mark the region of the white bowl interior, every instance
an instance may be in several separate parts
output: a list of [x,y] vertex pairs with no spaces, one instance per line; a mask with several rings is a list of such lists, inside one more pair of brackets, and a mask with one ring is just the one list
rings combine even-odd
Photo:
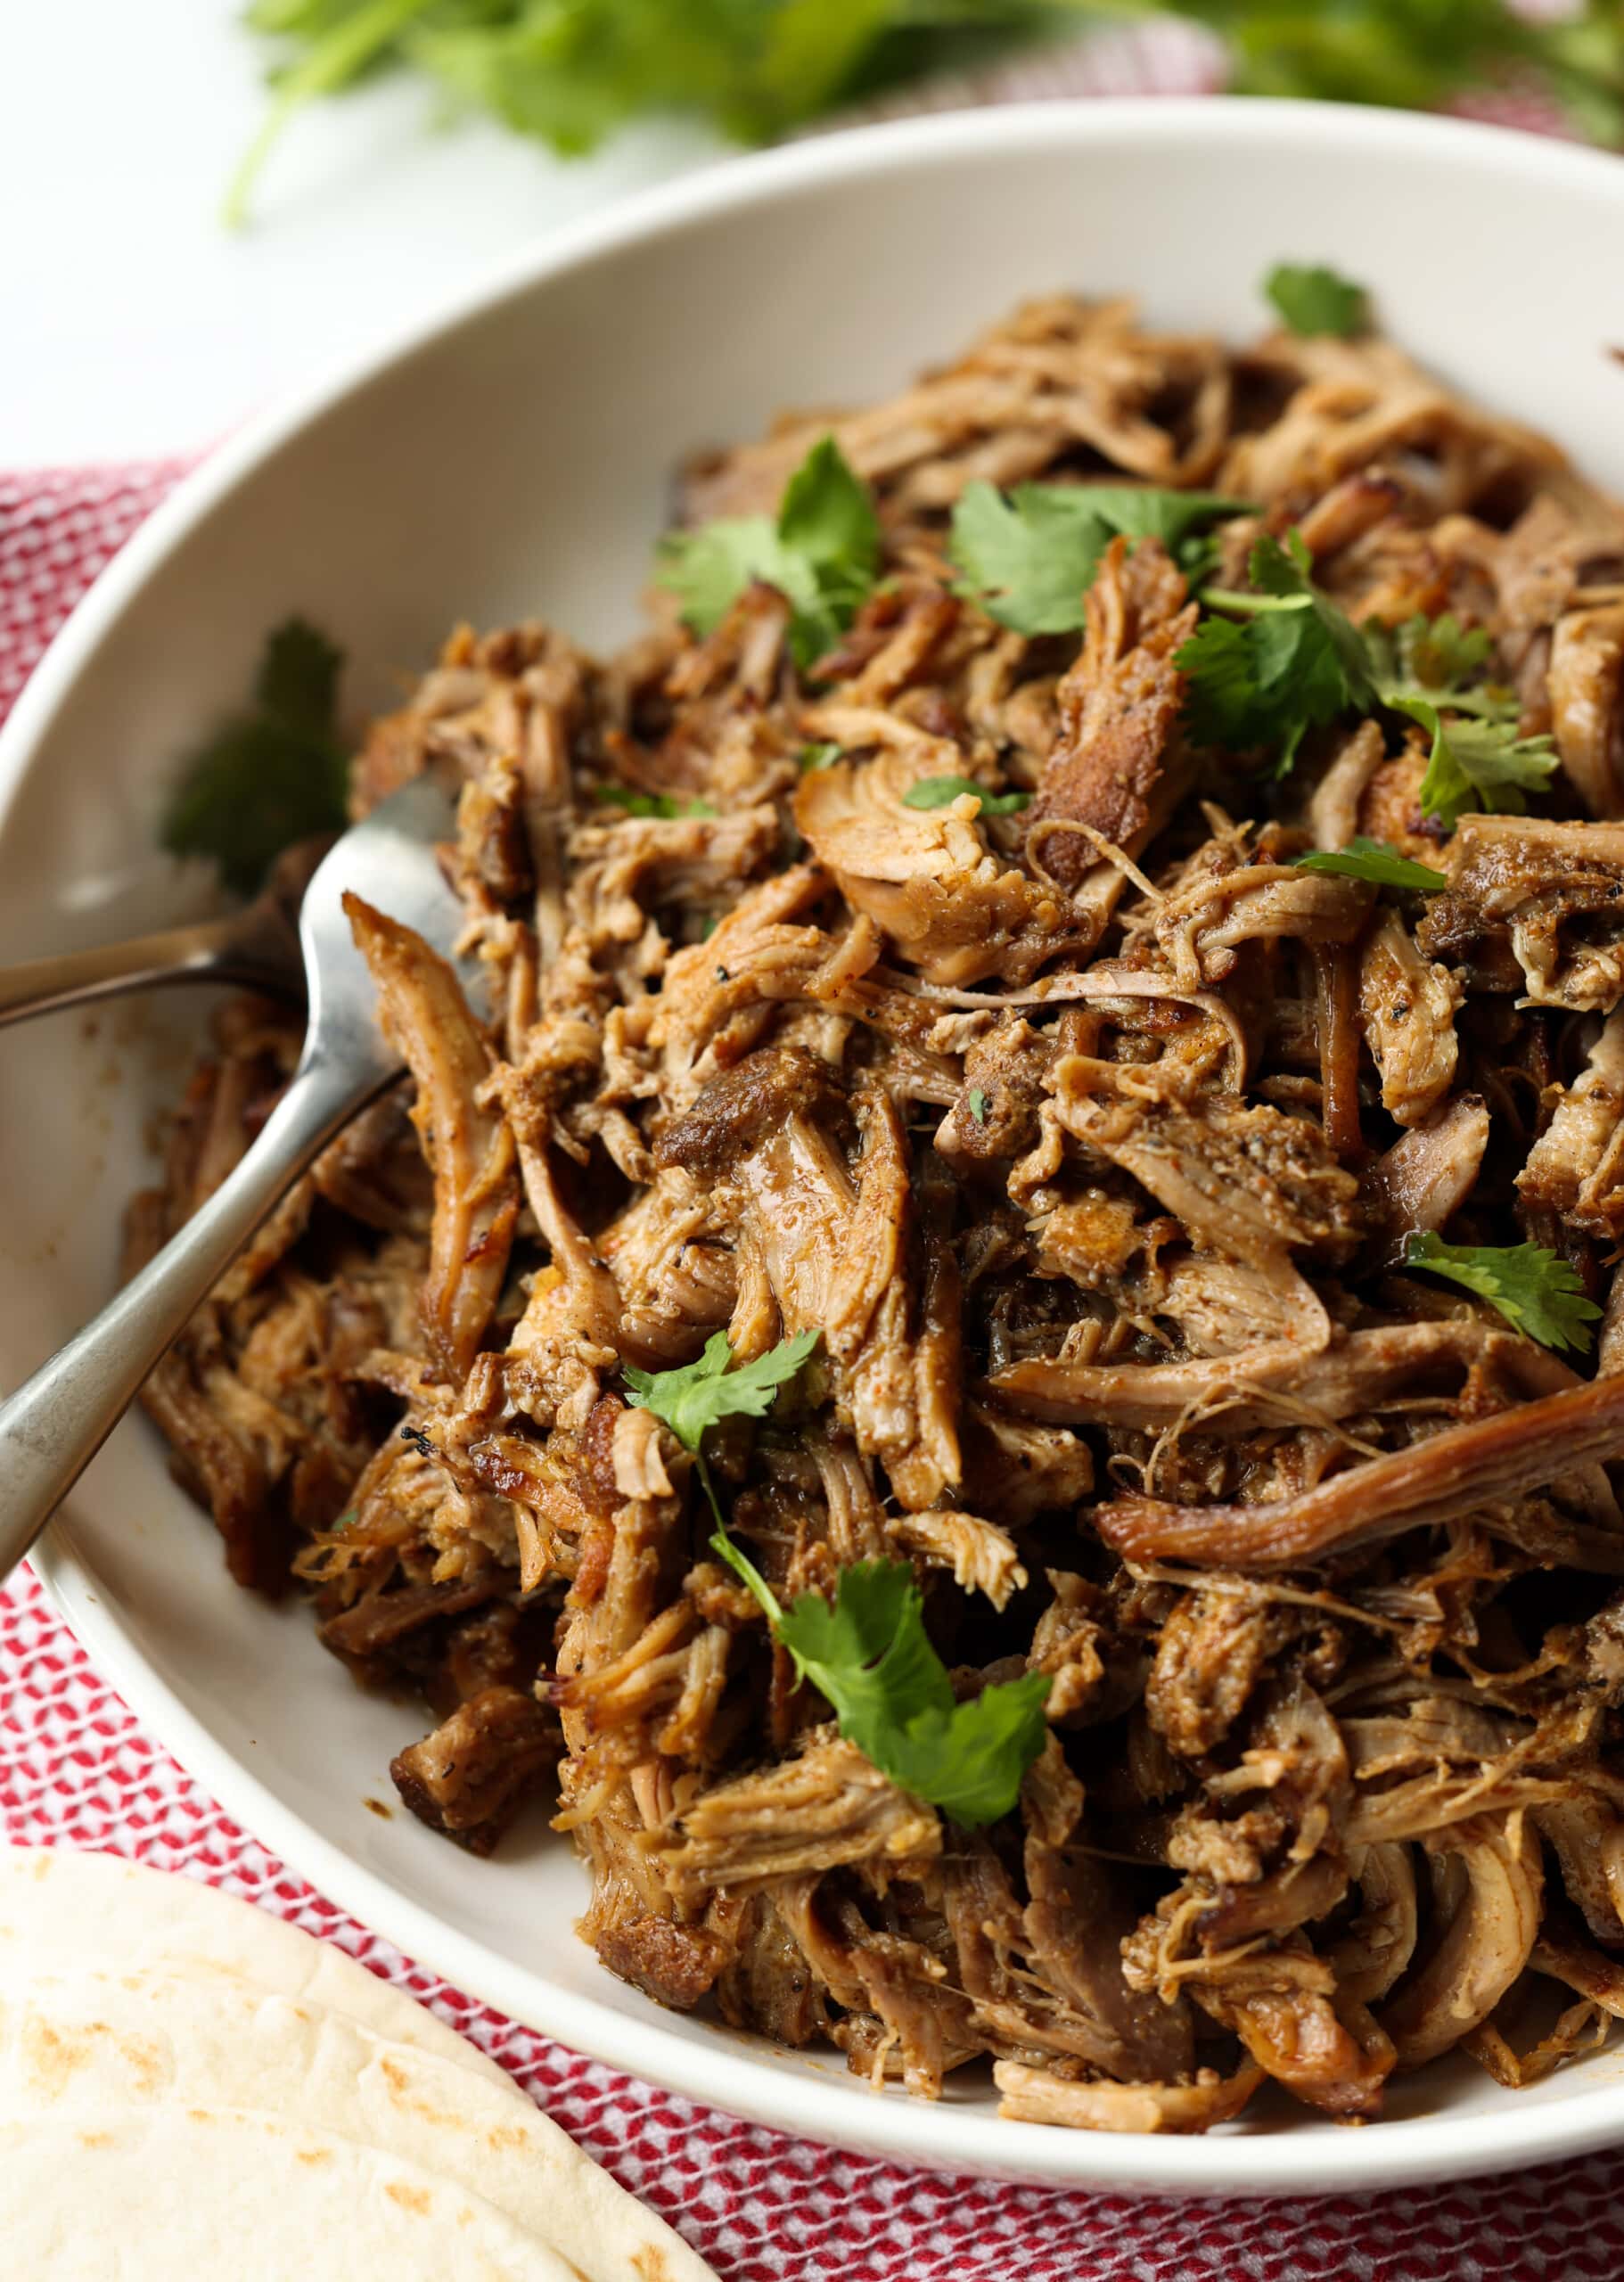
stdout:
[[[886,129],[742,164],[644,199],[546,249],[521,276],[320,402],[228,447],[119,565],[36,682],[0,749],[0,956],[106,937],[196,900],[199,882],[153,852],[153,823],[178,753],[242,689],[267,627],[298,608],[346,644],[354,705],[386,703],[459,617],[484,625],[541,614],[601,644],[630,632],[674,465],[691,447],[751,433],[782,406],[854,401],[901,382],[1027,294],[1135,291],[1155,322],[1245,332],[1261,323],[1257,280],[1275,258],[1323,259],[1371,284],[1390,330],[1453,382],[1555,433],[1593,472],[1624,489],[1624,170],[1485,130],[1303,108],[1162,104],[1062,107]],[[356,1688],[295,1607],[274,1612],[229,1585],[209,1526],[170,1482],[156,1436],[127,1421],[82,1483],[44,1562],[48,1579],[103,1667],[211,1790],[320,1885],[466,1987],[584,2049],[769,2123],[954,2170],[1210,2192],[1354,2189],[1551,2155],[1624,2136],[1624,2059],[1606,2053],[1514,2097],[1466,2068],[1398,2089],[1390,2121],[1354,2133],[1295,2111],[1207,2142],[1125,2140],[997,2123],[985,2081],[956,2085],[938,2110],[868,2094],[833,2056],[782,2056],[702,2021],[664,2015],[601,1970],[570,1929],[584,1888],[563,1843],[541,1835],[490,1865],[472,1861],[398,1811],[381,1819],[363,1801],[391,1798],[386,1766],[416,1715]],[[124,1197],[148,1172],[152,1111],[170,1100],[206,1010],[195,997],[41,1022],[0,1042],[1,1378],[17,1380],[110,1295]]]

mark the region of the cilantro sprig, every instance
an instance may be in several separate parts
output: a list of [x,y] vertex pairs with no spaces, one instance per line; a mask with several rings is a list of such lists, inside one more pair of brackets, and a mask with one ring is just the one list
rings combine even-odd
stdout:
[[774,1407],[780,1388],[792,1381],[815,1351],[822,1334],[808,1329],[736,1369],[726,1331],[715,1332],[693,1363],[653,1374],[628,1365],[622,1368],[632,1407],[649,1409],[694,1458],[696,1470],[717,1524],[716,1547],[737,1569],[742,1559],[727,1534],[726,1520],[702,1445],[707,1431],[728,1416],[762,1417]]
[[1127,485],[1020,484],[1006,497],[988,482],[968,483],[955,507],[947,553],[961,575],[957,591],[970,596],[998,621],[1029,636],[1069,632],[1084,625],[1084,599],[1106,548],[1114,536],[1160,538],[1193,581],[1207,574],[1214,556],[1207,527],[1216,521],[1250,511],[1248,503],[1209,493]]
[[1554,1350],[1588,1350],[1595,1336],[1591,1326],[1603,1310],[1586,1295],[1579,1276],[1571,1262],[1532,1243],[1505,1247],[1452,1245],[1429,1231],[1413,1233],[1408,1239],[1405,1264],[1449,1279],[1493,1305],[1517,1331]]
[[1452,826],[1464,809],[1521,813],[1528,792],[1542,788],[1558,764],[1549,737],[1519,738],[1515,694],[1480,678],[1491,653],[1486,633],[1464,629],[1454,615],[1413,619],[1396,629],[1357,625],[1316,586],[1301,534],[1292,529],[1284,539],[1260,538],[1248,560],[1251,590],[1206,589],[1208,614],[1175,656],[1187,677],[1186,716],[1196,741],[1236,751],[1273,751],[1278,775],[1290,771],[1304,735],[1349,711],[1402,713],[1420,724],[1433,740],[1418,800],[1424,815]]
[[1247,564],[1253,591],[1208,588],[1202,597],[1210,612],[1174,659],[1187,677],[1187,714],[1197,741],[1239,751],[1274,750],[1279,774],[1290,770],[1304,735],[1353,707],[1373,710],[1379,699],[1371,658],[1357,627],[1312,582],[1312,559],[1299,533],[1292,529],[1284,542],[1267,535],[1254,544]]
[[348,759],[337,734],[337,694],[343,654],[316,628],[294,616],[275,628],[267,638],[248,708],[226,720],[190,760],[170,800],[160,828],[162,844],[177,856],[200,856],[214,861],[226,887],[245,897],[257,891],[279,853],[299,840],[342,829],[346,819]]
[[849,1566],[840,1573],[834,1604],[814,1592],[802,1593],[786,1611],[758,1570],[723,1531],[711,1542],[752,1591],[800,1678],[817,1688],[835,1712],[841,1733],[892,1781],[968,1828],[995,1821],[1013,1808],[1026,1769],[1042,1750],[1047,1731],[1043,1710],[1051,1683],[1043,1672],[990,1685],[961,1703],[924,1627],[923,1597],[908,1564],[870,1561]]
[[1391,702],[1431,733],[1432,743],[1418,798],[1425,815],[1453,826],[1464,810],[1520,814],[1526,810],[1526,793],[1543,789],[1558,765],[1551,736],[1518,737],[1513,722],[1456,718],[1446,722],[1441,708],[1425,699],[1399,694]]
[[1541,790],[1558,765],[1550,736],[1520,737],[1515,730],[1521,706],[1515,691],[1484,678],[1493,647],[1487,628],[1464,628],[1453,612],[1430,620],[1418,614],[1390,633],[1374,626],[1361,629],[1388,707],[1415,720],[1433,740],[1418,800],[1424,814],[1452,826],[1464,809],[1521,814],[1527,792]]
[[[258,171],[280,131],[308,104],[336,95],[368,73],[402,64],[435,92],[437,108],[473,109],[568,157],[589,151],[635,117],[673,112],[708,119],[744,142],[765,142],[839,104],[928,73],[947,73],[986,60],[988,51],[1100,12],[1083,0],[962,0],[932,8],[906,0],[693,0],[676,7],[657,0],[250,0],[248,22],[276,44],[267,117],[232,187],[229,212],[241,220]],[[1624,40],[1614,0],[1582,0],[1577,9],[1520,11],[1490,0],[1171,0],[1226,44],[1229,86],[1239,92],[1430,109],[1513,71],[1537,72],[1593,138],[1615,143],[1624,133]]]
[[787,1610],[727,1529],[701,1445],[707,1431],[726,1416],[764,1416],[816,1348],[820,1334],[809,1330],[735,1370],[726,1332],[715,1334],[696,1362],[662,1374],[626,1369],[631,1402],[657,1415],[693,1457],[717,1523],[711,1547],[752,1592],[800,1679],[817,1688],[835,1712],[841,1733],[891,1780],[968,1827],[996,1820],[1013,1806],[1024,1771],[1044,1745],[1048,1676],[1038,1673],[987,1687],[962,1703],[924,1627],[923,1599],[908,1564],[874,1561],[842,1570],[833,1605],[815,1592],[802,1593]]
[[775,519],[763,515],[717,520],[691,531],[667,532],[657,548],[658,583],[677,595],[685,624],[701,636],[711,632],[746,588],[758,579],[775,587],[792,605],[789,636],[791,653],[803,672],[833,644],[877,581],[882,540],[872,497],[829,434],[814,445],[785,486]]
[[685,1449],[702,1461],[702,1439],[707,1430],[728,1416],[762,1417],[772,1408],[779,1390],[795,1377],[817,1347],[821,1334],[812,1329],[784,1342],[750,1362],[734,1368],[732,1350],[725,1330],[714,1334],[695,1362],[654,1375],[629,1366],[623,1370],[633,1406],[649,1409],[665,1424]]
[[872,1561],[841,1571],[833,1605],[808,1591],[784,1611],[753,1570],[748,1579],[800,1679],[819,1689],[835,1712],[841,1735],[895,1783],[969,1828],[996,1821],[1013,1808],[1025,1770],[1043,1748],[1046,1734],[1044,1706],[1052,1682],[1041,1672],[985,1687],[975,1697],[956,1701],[947,1671],[924,1629],[923,1597],[908,1564]]
[[600,804],[619,809],[631,816],[668,820],[713,817],[718,813],[713,805],[701,799],[679,800],[670,794],[648,792],[618,785],[600,785],[594,788],[593,796]]
[[1519,704],[1513,692],[1482,681],[1492,655],[1492,638],[1486,628],[1466,628],[1453,612],[1431,619],[1419,612],[1392,629],[1368,623],[1360,629],[1383,685],[1448,706],[1455,711],[1477,713],[1492,719],[1515,718]]
[[1029,805],[1032,794],[1016,789],[998,795],[967,776],[949,775],[919,779],[901,795],[903,807],[926,812],[948,806],[967,793],[979,800],[983,815],[998,817],[1020,813]]
[[1398,890],[1432,893],[1443,890],[1448,884],[1445,874],[1400,855],[1388,844],[1356,834],[1341,850],[1315,851],[1296,859],[1295,868],[1344,877]]
[[1325,266],[1278,263],[1267,273],[1263,291],[1290,332],[1301,336],[1352,337],[1366,329],[1369,305],[1366,289]]

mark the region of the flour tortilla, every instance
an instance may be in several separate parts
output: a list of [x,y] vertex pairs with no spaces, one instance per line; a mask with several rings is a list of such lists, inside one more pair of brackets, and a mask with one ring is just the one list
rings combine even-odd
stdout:
[[158,2107],[130,2113],[114,2109],[0,2122],[0,2236],[6,2273],[35,2282],[573,2282],[565,2261],[499,2212],[462,2188],[390,2155],[264,2114]]
[[296,2002],[307,2001],[341,2014],[383,2037],[444,2057],[509,2090],[512,2081],[499,2066],[409,1997],[369,1972],[337,1947],[189,1877],[151,1870],[104,1853],[0,1849],[0,1985],[45,1971],[85,1965],[153,1967],[194,1974],[202,1982],[227,1976]]
[[672,2231],[618,2186],[507,2081],[495,2088],[438,2056],[383,2038],[339,2013],[230,1982],[164,1973],[83,1970],[0,1987],[0,2118],[77,2122],[82,2118],[160,2111],[254,2111],[294,2128],[388,2153],[498,2212],[526,2233],[551,2245],[573,2282],[717,2282],[711,2270]]

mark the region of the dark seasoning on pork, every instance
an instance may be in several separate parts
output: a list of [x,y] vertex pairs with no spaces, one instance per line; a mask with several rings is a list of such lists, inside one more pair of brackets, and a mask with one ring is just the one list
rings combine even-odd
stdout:
[[[244,1586],[308,1590],[325,1643],[362,1679],[419,1691],[437,1723],[393,1767],[412,1811],[478,1855],[531,1797],[547,1802],[591,1873],[584,1937],[639,1989],[934,2095],[949,2070],[989,2056],[1009,2114],[1089,2128],[1195,2130],[1238,2113],[1267,2078],[1337,2118],[1377,2117],[1388,2078],[1459,2046],[1505,2083],[1530,2081],[1624,2015],[1624,1524],[1610,1466],[1624,1443],[1624,517],[1539,437],[1459,401],[1382,340],[1270,336],[1249,349],[1144,332],[1126,304],[1038,303],[895,400],[832,423],[879,513],[883,573],[820,658],[794,662],[790,598],[758,579],[699,637],[660,596],[654,628],[605,664],[545,625],[454,636],[405,710],[374,726],[354,769],[357,812],[424,768],[462,784],[455,874],[489,985],[489,1020],[410,932],[362,907],[357,928],[411,1077],[338,1139],[215,1292],[144,1396]],[[1040,1671],[1046,1727],[1011,1814],[970,1829],[893,1783],[845,1736],[716,1549],[693,1458],[622,1376],[691,1364],[718,1331],[742,1361],[810,1329],[822,1346],[762,1418],[726,1418],[704,1444],[730,1532],[783,1603],[869,1560],[911,1563],[956,1696]],[[1499,813],[1427,811],[1428,727],[1380,705],[1311,723],[1291,768],[1195,738],[1185,663],[1208,585],[1243,590],[1253,543],[1296,529],[1318,590],[1366,628],[1452,616],[1555,764]],[[1207,566],[1130,531],[1103,549],[1080,632],[1022,634],[959,590],[948,518],[965,485],[1094,480],[1226,495]],[[299,1044],[286,1015],[237,1003],[175,1116],[164,1186],[132,1209],[132,1262],[183,1222],[256,1133]],[[1417,1231],[1459,1249],[1537,1245],[1607,1312],[1562,1350],[1409,1258]],[[827,422],[795,421],[690,471],[685,518],[768,517]],[[1431,895],[1297,866],[1360,836],[1444,874]],[[906,798],[946,776],[1019,803]]]

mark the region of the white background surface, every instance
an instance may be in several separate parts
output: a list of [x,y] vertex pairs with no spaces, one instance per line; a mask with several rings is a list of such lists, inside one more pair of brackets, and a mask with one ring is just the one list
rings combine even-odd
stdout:
[[[638,124],[588,160],[564,161],[476,114],[447,120],[435,86],[403,70],[304,111],[278,144],[261,176],[250,226],[233,233],[220,220],[225,189],[266,111],[265,74],[275,50],[242,27],[242,0],[0,0],[0,468],[129,458],[199,451],[267,402],[411,321],[548,229],[637,187],[726,155],[734,148],[698,123]],[[1156,19],[1010,58],[975,74],[910,87],[880,111],[1064,95],[1192,91],[1220,83],[1219,49],[1187,23]]]
[[238,0],[0,0],[0,466],[148,456],[201,448],[272,397],[406,321],[517,246],[632,186],[695,166],[727,147],[697,126],[637,127],[591,160],[566,162],[479,118],[436,126],[434,89],[402,72],[309,110],[292,126],[262,176],[251,226],[233,234],[219,219],[224,190],[263,112],[267,46],[242,29]]

